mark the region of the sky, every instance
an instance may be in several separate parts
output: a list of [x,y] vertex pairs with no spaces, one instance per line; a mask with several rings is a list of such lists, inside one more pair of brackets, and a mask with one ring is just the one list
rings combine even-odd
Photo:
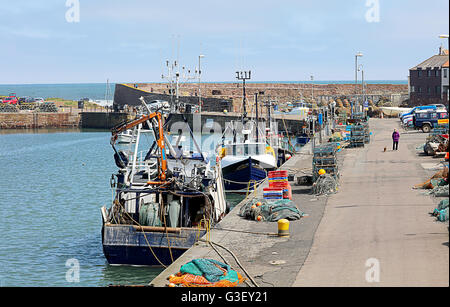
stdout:
[[161,76],[166,73],[165,62],[177,60],[193,72],[197,68],[200,54],[206,56],[201,59],[202,81],[235,81],[235,72],[239,70],[252,70],[252,81],[307,81],[311,76],[317,80],[355,80],[355,54],[362,51],[363,57],[357,59],[363,65],[365,80],[407,80],[408,70],[436,53],[440,45],[448,46],[447,40],[440,39],[439,34],[449,34],[449,0],[271,0],[226,0],[156,1],[150,0],[0,0],[0,84],[86,83],[121,82],[167,82]]

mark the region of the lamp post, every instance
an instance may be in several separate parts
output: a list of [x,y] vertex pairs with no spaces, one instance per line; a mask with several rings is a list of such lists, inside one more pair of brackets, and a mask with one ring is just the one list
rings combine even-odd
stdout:
[[201,90],[201,58],[204,58],[205,56],[201,54],[199,56],[198,76],[199,84],[199,112],[201,115],[202,109]]
[[251,71],[240,71],[236,72],[236,78],[243,81],[243,115],[242,120],[244,125],[245,123],[247,118],[246,103],[246,92],[245,88],[246,80],[252,79],[251,78]]
[[[355,56],[355,108],[357,108],[357,93],[358,93],[357,89],[358,71],[358,57],[362,57],[364,55],[360,52],[358,52]],[[353,111],[352,109],[352,113],[353,115]]]
[[361,80],[362,84],[362,87],[361,91],[363,107],[364,109],[365,99],[365,90],[364,77],[364,73],[363,64],[360,64],[358,67],[358,71],[361,71],[362,81]]

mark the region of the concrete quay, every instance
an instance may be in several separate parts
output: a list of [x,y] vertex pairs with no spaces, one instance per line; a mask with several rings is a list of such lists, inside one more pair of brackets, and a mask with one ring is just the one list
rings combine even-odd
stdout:
[[[266,233],[277,233],[277,224],[251,221],[237,216],[243,203],[236,206],[210,233],[210,240],[224,246],[234,253],[244,268],[260,287],[359,286],[449,286],[449,243],[448,224],[436,222],[428,213],[433,210],[440,199],[422,195],[420,190],[411,190],[412,186],[429,178],[435,171],[423,166],[433,158],[417,155],[415,148],[424,142],[426,135],[420,132],[401,132],[399,151],[391,151],[391,135],[394,128],[398,128],[398,119],[370,119],[370,126],[373,133],[371,143],[362,148],[345,149],[338,154],[341,175],[339,192],[335,195],[316,197],[310,194],[310,187],[297,186],[292,183],[293,201],[301,211],[309,215],[290,223],[290,238],[280,238]],[[212,258],[223,262],[222,256],[237,270],[247,278],[232,256],[224,249],[218,247],[221,257],[207,243],[199,242],[152,281],[150,285],[161,287],[168,285],[167,277],[178,272],[181,266],[195,258]],[[300,153],[284,164],[283,169],[300,171],[311,168],[310,148],[307,144]],[[374,268],[379,270],[377,274],[371,275]],[[251,281],[244,285],[252,286]]]

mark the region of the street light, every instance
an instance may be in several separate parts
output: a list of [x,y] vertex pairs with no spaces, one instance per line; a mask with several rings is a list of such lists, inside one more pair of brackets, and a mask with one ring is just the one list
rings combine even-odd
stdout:
[[362,94],[363,110],[365,114],[365,105],[366,101],[365,96],[365,92],[364,75],[364,68],[363,64],[360,64],[358,67],[358,71],[361,71],[362,79]]
[[205,56],[201,54],[199,56],[199,64],[198,71],[199,89],[199,111],[201,115],[202,109],[201,92],[201,58],[204,58]]
[[[355,56],[355,109],[357,106],[357,89],[358,71],[358,57],[362,57],[364,55],[360,52],[358,52]],[[353,115],[353,111],[352,109],[352,113]]]
[[239,80],[243,81],[243,113],[242,120],[245,125],[247,119],[246,102],[246,90],[245,86],[246,84],[246,80],[250,80],[251,78],[251,71],[237,71],[236,74],[236,78]]

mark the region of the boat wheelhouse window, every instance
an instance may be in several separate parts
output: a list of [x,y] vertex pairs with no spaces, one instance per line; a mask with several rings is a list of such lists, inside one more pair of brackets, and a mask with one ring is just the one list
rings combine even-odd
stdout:
[[240,156],[238,155],[257,155],[264,154],[265,152],[265,145],[263,144],[237,144],[235,145],[226,145],[226,150],[227,154]]

